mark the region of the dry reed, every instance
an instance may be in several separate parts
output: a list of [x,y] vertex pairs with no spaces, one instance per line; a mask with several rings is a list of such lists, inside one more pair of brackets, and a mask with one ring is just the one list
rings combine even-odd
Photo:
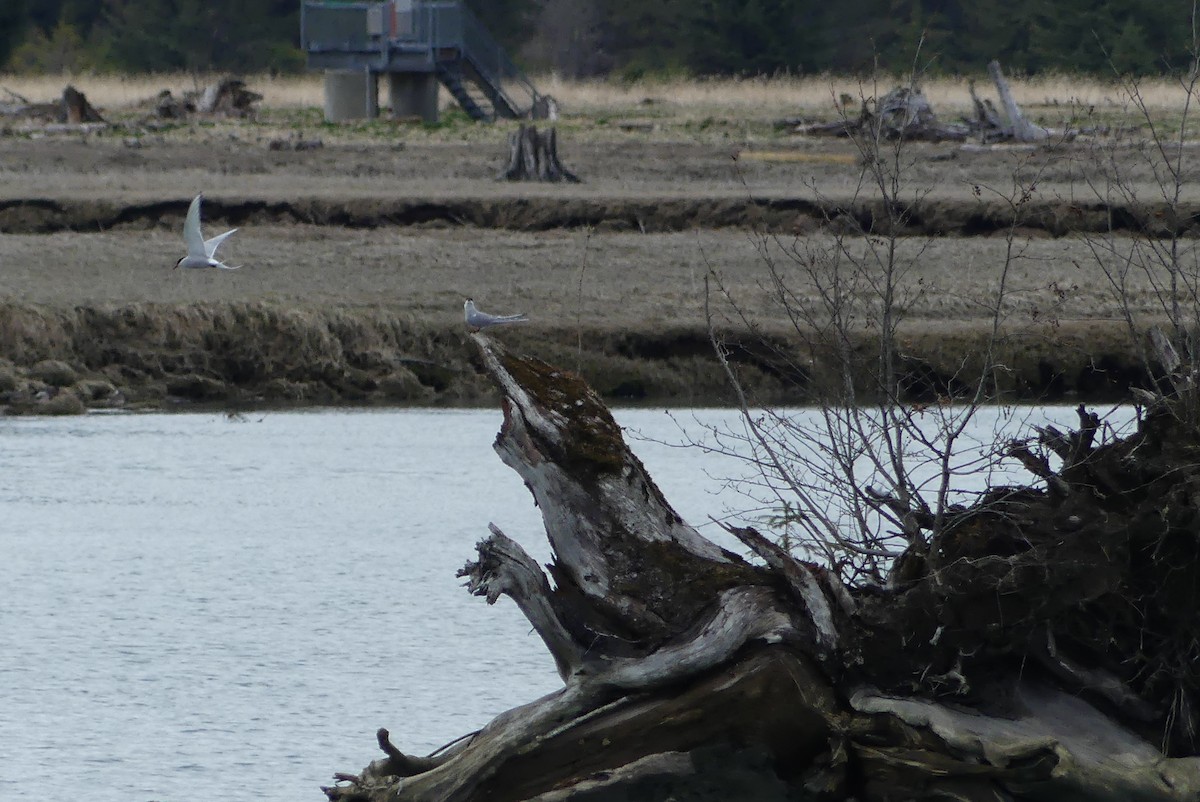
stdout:
[[[843,93],[855,98],[878,96],[903,80],[884,75],[871,84],[849,76],[818,75],[747,78],[649,79],[627,82],[592,80],[566,80],[553,74],[534,77],[536,86],[558,99],[566,115],[599,115],[640,111],[657,116],[774,115],[791,110],[832,114],[837,100]],[[214,76],[178,73],[151,75],[0,75],[0,86],[34,101],[57,97],[66,83],[74,83],[96,106],[111,109],[129,108],[145,102],[164,88],[179,92],[206,85]],[[1072,106],[1120,109],[1128,103],[1128,94],[1115,82],[1085,76],[1049,75],[1010,81],[1017,100],[1027,106]],[[246,78],[248,86],[264,95],[263,105],[269,108],[309,108],[322,106],[322,76],[314,73],[291,76],[252,75]],[[966,111],[970,106],[967,77],[944,77],[926,80],[921,85],[934,108],[947,112]],[[1138,89],[1150,110],[1165,111],[1180,109],[1184,96],[1177,82],[1163,78],[1143,81]],[[986,79],[980,79],[980,91],[988,97],[992,93]]]
[[[774,115],[787,110],[829,116],[836,114],[840,97],[848,94],[856,103],[865,98],[878,97],[906,80],[900,77],[881,76],[869,82],[849,76],[817,75],[746,78],[646,80],[629,83],[606,81],[565,81],[554,76],[543,76],[537,85],[557,98],[569,112],[587,115],[639,108],[661,115],[656,109],[682,110],[689,116],[717,115],[731,111],[747,117]],[[1024,79],[1009,79],[1015,98],[1025,107],[1067,107],[1121,110],[1129,105],[1129,93],[1117,83],[1084,76],[1050,75]],[[935,109],[944,114],[964,113],[972,109],[968,77],[944,77],[921,81],[921,88]],[[1167,78],[1144,81],[1139,86],[1139,92],[1151,111],[1164,112],[1180,109],[1186,96],[1177,83]],[[984,98],[995,95],[989,79],[977,79],[978,91]]]
[[[34,102],[46,101],[60,96],[65,85],[69,83],[84,92],[94,106],[110,109],[134,108],[152,99],[164,88],[178,94],[190,90],[202,88],[218,76],[172,73],[139,75],[89,74],[72,75],[68,74],[25,75],[0,74],[0,96],[4,96],[5,88]],[[250,76],[245,79],[250,88],[264,96],[264,104],[271,108],[302,108],[322,105],[322,78],[316,74],[277,76],[263,74]]]

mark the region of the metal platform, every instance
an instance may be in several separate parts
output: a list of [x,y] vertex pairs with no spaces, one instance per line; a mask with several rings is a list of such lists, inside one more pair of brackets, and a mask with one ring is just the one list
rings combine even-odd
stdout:
[[[433,115],[436,120],[436,81],[441,83],[474,120],[528,117],[541,97],[527,76],[508,58],[507,54],[463,3],[446,0],[395,0],[391,2],[305,2],[301,9],[301,40],[309,68],[362,77],[359,84],[355,79],[326,81],[326,114],[333,108],[358,108],[360,99],[352,95],[348,104],[330,96],[330,92],[374,94],[379,74],[389,75],[394,116],[416,114],[429,119],[429,86],[434,89]],[[373,97],[362,102],[362,116],[375,116]]]

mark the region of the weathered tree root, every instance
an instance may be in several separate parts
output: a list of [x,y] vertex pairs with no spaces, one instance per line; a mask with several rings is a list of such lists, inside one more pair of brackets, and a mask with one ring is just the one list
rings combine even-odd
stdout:
[[[968,85],[975,115],[960,122],[940,122],[922,91],[914,87],[899,87],[890,91],[876,102],[874,98],[864,98],[858,115],[849,114],[853,96],[843,95],[841,105],[843,117],[831,122],[797,126],[796,131],[807,135],[858,136],[878,136],[887,140],[924,141],[964,141],[969,137],[977,137],[985,144],[1004,142],[1031,143],[1043,142],[1051,138],[1052,132],[1028,120],[1016,102],[997,61],[991,61],[987,68],[996,88],[1003,111],[998,110],[990,100],[980,99],[976,93],[974,80]],[[1072,139],[1079,131],[1061,132],[1062,139]]]
[[[528,554],[496,527],[461,573],[470,591],[494,603],[502,594],[515,600],[554,656],[565,687],[501,715],[472,737],[429,759],[406,756],[380,731],[383,758],[325,791],[331,800],[546,802],[616,798],[738,799],[1189,800],[1200,798],[1200,751],[1195,740],[1200,556],[1200,440],[1196,423],[1173,415],[1167,398],[1129,438],[1098,444],[1099,420],[1082,408],[1077,432],[1043,429],[1039,442],[1010,449],[1048,488],[1001,488],[943,523],[913,519],[928,531],[888,589],[849,590],[817,566],[798,561],[752,529],[729,529],[766,563],[757,567],[712,544],[676,515],[624,442],[607,409],[578,377],[530,358],[512,356],[484,335],[475,334],[479,359],[503,391],[505,421],[494,448],[525,480],[541,512],[555,557],[546,576]],[[1052,450],[1064,463],[1056,472],[1042,449]]]

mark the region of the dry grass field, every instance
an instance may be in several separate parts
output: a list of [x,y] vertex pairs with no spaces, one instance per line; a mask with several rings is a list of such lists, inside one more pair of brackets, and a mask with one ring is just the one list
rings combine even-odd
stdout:
[[[555,75],[533,76],[534,85],[558,99],[566,116],[593,117],[608,114],[626,114],[647,106],[665,106],[671,114],[699,120],[709,116],[754,117],[766,112],[781,116],[800,113],[834,116],[836,100],[844,93],[856,98],[878,96],[906,79],[895,75],[869,81],[833,75],[692,79],[649,79],[630,82],[565,80]],[[138,76],[102,75],[0,75],[0,86],[32,99],[55,97],[67,82],[82,88],[95,106],[116,110],[133,108],[155,96],[163,87],[178,92],[205,86],[212,76],[177,74]],[[1118,112],[1127,108],[1130,100],[1127,90],[1116,82],[1069,74],[1010,79],[1015,98],[1026,108],[1098,108]],[[264,96],[263,106],[274,109],[304,109],[322,106],[322,77],[315,73],[296,76],[248,76],[247,83]],[[969,112],[971,105],[966,77],[941,77],[924,80],[920,85],[934,107],[944,114]],[[1150,109],[1164,114],[1177,112],[1185,95],[1176,81],[1160,79],[1142,82],[1138,88]],[[452,101],[443,92],[442,105],[447,108]],[[982,76],[979,81],[985,94],[988,81]]]
[[[378,120],[334,126],[321,122],[320,77],[256,77],[247,82],[265,98],[253,120],[148,124],[144,102],[164,87],[178,92],[206,82],[179,75],[141,78],[70,77],[117,126],[92,134],[51,134],[0,124],[0,394],[37,393],[37,364],[55,359],[128,399],[159,405],[166,400],[427,403],[477,402],[487,394],[469,376],[460,320],[462,298],[473,295],[484,309],[528,311],[534,323],[507,335],[523,347],[576,367],[614,397],[699,403],[725,400],[721,377],[705,354],[704,275],[716,270],[771,334],[787,329],[767,290],[767,261],[789,268],[803,292],[800,267],[787,253],[833,244],[828,227],[790,210],[808,203],[820,215],[870,197],[859,152],[849,141],[798,136],[774,123],[781,117],[832,118],[834,96],[879,93],[845,78],[599,84],[540,79],[539,85],[561,100],[560,150],[566,165],[585,179],[581,185],[527,185],[496,181],[512,124],[476,125],[450,109],[436,126]],[[1097,201],[1096,157],[1117,157],[1126,180],[1146,198],[1157,188],[1136,136],[1118,141],[1085,139],[1045,148],[965,148],[953,143],[906,145],[903,193],[934,210],[920,233],[899,240],[907,302],[904,330],[915,356],[947,373],[963,365],[987,328],[999,278],[1008,264],[1003,323],[1019,345],[1010,357],[1033,393],[1049,373],[1071,372],[1068,393],[1101,355],[1123,351],[1121,315],[1088,241],[1063,234],[1061,223]],[[1112,85],[1061,78],[1014,84],[1028,112],[1049,126],[1079,120],[1082,108],[1129,123],[1128,98]],[[183,210],[192,194],[209,197],[206,232],[242,227],[222,250],[239,272],[175,272]],[[1020,195],[1017,185],[1033,185],[1038,219],[1006,236],[975,224]],[[924,87],[935,109],[951,119],[969,104],[966,81],[939,80]],[[2,76],[0,87],[36,100],[55,98],[67,79]],[[1156,276],[1140,276],[1126,290],[1132,308],[1144,316],[1157,313]],[[1166,82],[1140,87],[1152,112],[1167,120],[1181,105]],[[318,137],[324,146],[314,151],[272,150],[272,141]],[[777,399],[803,400],[780,384],[769,389]],[[1189,183],[1183,200],[1200,201]]]
[[[450,329],[460,324],[462,299],[475,296],[483,308],[529,312],[538,328],[636,331],[703,326],[705,274],[718,271],[733,293],[772,329],[786,328],[784,313],[770,300],[768,260],[789,276],[797,292],[804,293],[804,278],[790,239],[732,230],[657,233],[521,232],[467,228],[408,229],[353,229],[303,225],[265,225],[241,230],[222,246],[223,257],[244,269],[234,272],[171,270],[183,247],[175,228],[117,232],[8,235],[0,237],[0,298],[48,307],[115,306],[131,302],[172,305],[248,302],[286,306],[373,307],[400,310],[412,318]],[[906,316],[911,326],[967,325],[989,319],[1009,247],[1005,238],[906,238],[898,242]],[[1023,243],[1009,266],[1003,309],[1011,326],[1120,320],[1121,312],[1099,266],[1083,244],[1069,239],[1039,237]],[[1148,315],[1158,304],[1149,277],[1137,275],[1127,291],[1135,311]],[[806,236],[803,248],[835,248],[832,236]]]

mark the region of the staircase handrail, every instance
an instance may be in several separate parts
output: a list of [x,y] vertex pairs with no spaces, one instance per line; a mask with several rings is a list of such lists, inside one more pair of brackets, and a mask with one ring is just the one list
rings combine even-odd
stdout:
[[[518,116],[528,116],[540,95],[526,74],[508,57],[504,48],[496,41],[473,13],[464,4],[460,4],[462,17],[463,54],[481,75]],[[528,105],[518,105],[505,89],[506,85],[514,85],[528,94]]]

